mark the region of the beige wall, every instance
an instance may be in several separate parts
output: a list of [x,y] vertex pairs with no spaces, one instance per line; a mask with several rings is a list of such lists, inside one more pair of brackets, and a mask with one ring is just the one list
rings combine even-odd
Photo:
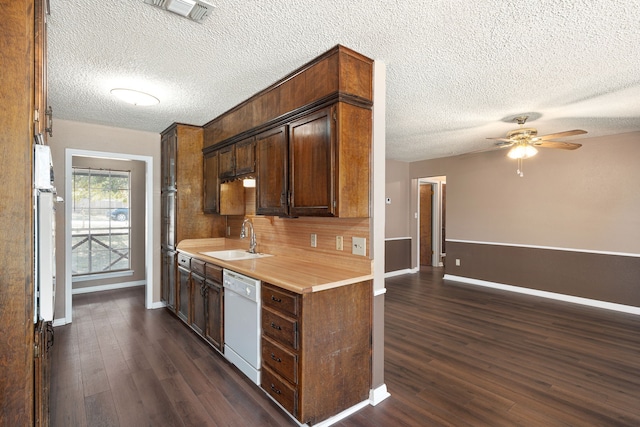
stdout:
[[[583,147],[575,151],[540,149],[538,156],[524,161],[524,178],[516,175],[516,162],[506,158],[505,150],[416,162],[410,164],[410,180],[426,176],[447,175],[447,259],[444,272],[451,276],[509,285],[624,305],[640,306],[638,275],[640,270],[640,194],[636,188],[640,178],[640,131],[605,137],[579,139]],[[413,195],[408,210],[416,209]],[[459,267],[453,261],[458,259],[462,261]]]
[[385,238],[410,237],[411,212],[409,210],[411,189],[409,183],[409,163],[392,160],[386,160],[386,180],[385,197],[391,199],[391,204],[385,205],[386,211]]
[[[123,154],[139,156],[151,157],[153,165],[153,201],[152,205],[153,215],[153,239],[154,243],[153,256],[155,260],[153,275],[154,279],[152,301],[157,303],[160,299],[160,159],[160,134],[153,133],[57,119],[55,125],[53,137],[48,140],[52,150],[52,154],[55,173],[55,184],[59,195],[66,199],[65,188],[65,150],[70,149]],[[64,213],[64,209],[58,209],[56,217],[57,225],[56,253],[57,259],[56,265],[57,273],[56,305],[55,318],[59,319],[65,317],[65,278],[66,274],[65,263],[65,242],[64,238],[66,231]]]
[[524,162],[524,178],[517,177],[515,162],[505,157],[506,152],[498,151],[411,163],[410,178],[437,175],[447,175],[447,238],[452,239],[555,247],[560,248],[640,254],[640,194],[636,188],[640,178],[640,131],[607,137],[579,139],[583,147],[575,151],[541,149],[537,156]]

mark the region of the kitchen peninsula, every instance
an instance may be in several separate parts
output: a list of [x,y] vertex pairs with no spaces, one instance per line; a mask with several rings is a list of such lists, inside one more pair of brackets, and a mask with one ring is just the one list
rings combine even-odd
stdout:
[[[373,81],[373,60],[339,45],[201,127],[175,123],[162,133],[163,174],[162,297],[169,310],[249,377],[298,422],[310,425],[329,422],[369,402],[372,385],[373,259],[367,243],[371,244],[371,177]],[[257,332],[256,366],[240,356],[235,362],[231,344],[238,336],[253,335]],[[245,315],[228,316],[240,293],[250,298],[253,309],[245,309],[258,324],[246,333],[236,330]],[[235,260],[206,255],[218,251],[246,250],[250,246],[269,256]],[[232,277],[249,285],[234,293]],[[251,239],[239,240],[245,226],[250,227]],[[255,186],[244,186],[247,181],[255,181]]]
[[[234,261],[226,261],[204,255],[204,252],[238,249],[241,242],[222,238],[185,240],[178,244],[180,271],[189,271],[180,285],[190,287],[188,304],[178,303],[185,308],[182,319],[208,341],[210,324],[223,329],[232,325],[222,325],[222,316],[212,320],[208,310],[204,309],[202,326],[198,327],[196,319],[199,308],[195,295],[204,293],[205,307],[207,298],[207,279],[197,279],[198,275],[224,268],[262,281],[258,309],[262,327],[260,349],[262,364],[260,384],[264,391],[300,422],[312,424],[326,419],[363,402],[369,398],[371,359],[371,309],[372,287],[370,274],[298,260],[281,255]],[[200,289],[196,289],[196,283],[200,283]],[[223,347],[213,345],[219,350]]]

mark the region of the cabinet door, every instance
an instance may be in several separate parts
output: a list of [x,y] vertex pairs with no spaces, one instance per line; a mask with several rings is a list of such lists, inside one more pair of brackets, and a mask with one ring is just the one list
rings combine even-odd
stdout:
[[161,232],[161,247],[172,250],[175,249],[175,243],[176,207],[176,192],[171,190],[162,193],[161,198],[161,209],[162,213]]
[[223,344],[223,288],[221,284],[211,279],[206,279],[206,324],[205,338],[218,349],[222,352]]
[[162,249],[161,264],[161,300],[166,303],[168,307],[175,307],[175,252]]
[[178,311],[177,313],[180,318],[187,323],[189,323],[190,314],[189,311],[191,304],[190,300],[191,294],[190,287],[191,289],[190,271],[185,269],[181,267],[178,267]]
[[334,212],[334,161],[335,139],[333,122],[334,118],[334,108],[330,107],[308,115],[291,123],[289,129],[289,142],[290,152],[289,156],[290,204],[289,208],[291,216],[332,216]]
[[256,136],[257,152],[256,204],[256,215],[288,215],[288,193],[287,170],[288,159],[287,138],[287,130],[285,125],[262,133]]
[[225,147],[218,150],[219,162],[219,178],[233,178],[235,175],[235,145],[231,145],[226,147]]
[[172,251],[163,251],[162,263],[163,261],[162,270],[162,287],[163,299],[169,308],[175,311],[176,301],[176,252]]
[[161,139],[162,173],[162,182],[163,188],[175,188],[176,184],[176,167],[177,145],[177,129],[173,128],[171,131],[163,135]]
[[192,274],[191,279],[191,286],[192,300],[193,304],[191,309],[192,317],[191,326],[196,332],[202,336],[204,336],[206,324],[205,311],[205,294],[206,290],[204,278],[196,274]]
[[50,388],[50,379],[51,375],[50,370],[51,347],[53,344],[53,329],[50,322],[45,322],[41,320],[34,325],[35,333],[34,376],[34,426],[49,426]]
[[255,139],[252,137],[245,140],[240,141],[235,144],[235,175],[237,176],[247,174],[251,174],[255,172]]
[[35,117],[34,134],[42,134],[45,142],[52,131],[52,123],[51,110],[47,108],[47,42],[47,16],[49,12],[48,1],[43,0],[35,1],[35,45],[35,76],[34,85],[35,103],[34,107],[37,112]]
[[213,151],[215,152],[207,153],[204,157],[204,194],[203,211],[206,213],[219,213],[220,206],[219,203],[219,190],[220,186],[219,177],[219,160],[218,151]]

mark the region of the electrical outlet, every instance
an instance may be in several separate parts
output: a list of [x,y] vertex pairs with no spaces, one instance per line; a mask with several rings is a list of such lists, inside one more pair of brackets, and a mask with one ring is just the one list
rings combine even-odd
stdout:
[[343,249],[343,236],[336,236],[336,250],[342,251]]
[[227,236],[230,236],[231,234],[231,227],[229,226],[227,226]]
[[352,254],[366,256],[366,238],[358,237],[353,237],[352,240]]
[[461,260],[460,259],[456,259],[455,261],[455,265],[458,266],[462,265],[461,264]]
[[317,247],[317,234],[313,233],[312,235],[311,233],[311,237],[310,241],[311,247]]

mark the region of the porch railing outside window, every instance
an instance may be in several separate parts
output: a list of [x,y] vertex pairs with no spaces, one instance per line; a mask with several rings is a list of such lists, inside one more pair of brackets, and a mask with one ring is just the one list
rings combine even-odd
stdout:
[[72,275],[77,276],[127,270],[131,269],[130,258],[130,171],[100,170],[81,168],[73,168],[72,187]]

